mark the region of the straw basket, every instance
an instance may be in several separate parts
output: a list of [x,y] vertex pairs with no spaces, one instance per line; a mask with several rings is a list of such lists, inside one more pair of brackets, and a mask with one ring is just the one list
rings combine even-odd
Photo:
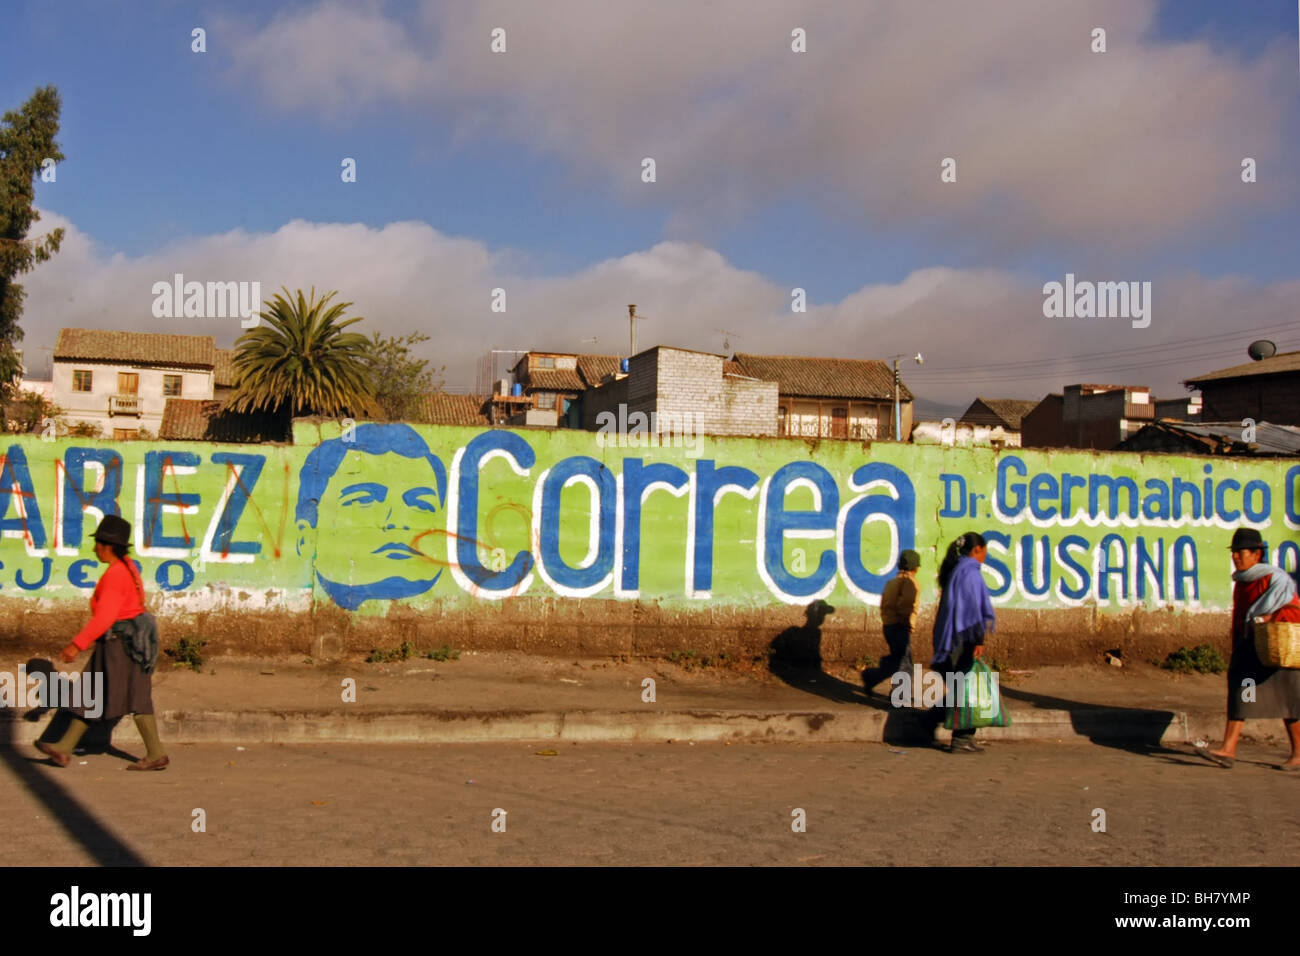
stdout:
[[1257,655],[1262,663],[1268,666],[1287,668],[1300,668],[1300,623],[1288,622],[1270,622],[1253,624]]

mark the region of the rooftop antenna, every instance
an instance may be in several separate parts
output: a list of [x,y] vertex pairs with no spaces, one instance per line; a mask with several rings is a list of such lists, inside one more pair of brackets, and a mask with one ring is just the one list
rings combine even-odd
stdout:
[[715,328],[714,331],[724,334],[723,348],[723,352],[729,356],[731,348],[730,341],[731,336],[738,338],[743,337],[733,331],[719,328]]
[[639,319],[645,319],[649,317],[636,314],[636,304],[628,304],[629,316],[630,346],[629,357],[636,354],[635,339],[635,321]]
[[580,345],[588,342],[592,343],[593,349],[595,348],[598,343],[597,337],[593,336],[594,337],[584,338],[580,340]]

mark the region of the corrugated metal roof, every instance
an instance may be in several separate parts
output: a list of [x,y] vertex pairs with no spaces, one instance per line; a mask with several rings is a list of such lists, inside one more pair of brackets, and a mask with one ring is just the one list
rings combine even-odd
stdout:
[[[1300,428],[1261,422],[1255,426],[1255,444],[1261,452],[1279,454],[1300,454]],[[1177,424],[1165,423],[1170,430],[1179,431],[1192,435],[1208,437],[1244,445],[1243,430],[1240,422],[1225,423]]]
[[[877,360],[756,355],[738,352],[733,358],[744,370],[743,374],[753,378],[777,382],[780,394],[799,397],[893,400],[893,371],[885,361]],[[909,402],[914,396],[905,385],[900,384],[900,398]]]
[[110,330],[63,328],[59,333],[53,355],[54,361],[75,361],[79,360],[127,363],[143,365],[213,367],[215,362],[215,339],[211,336],[134,332]]
[[1241,422],[1192,424],[1163,420],[1149,424],[1119,446],[1117,450],[1121,450],[1148,429],[1156,429],[1200,444],[1207,454],[1274,455],[1300,455],[1300,427],[1279,425],[1260,421],[1255,427],[1254,443],[1245,442]]
[[1300,371],[1300,350],[1291,352],[1279,353],[1269,358],[1258,361],[1253,361],[1230,367],[1185,380],[1184,384],[1189,385],[1218,380],[1295,372]]

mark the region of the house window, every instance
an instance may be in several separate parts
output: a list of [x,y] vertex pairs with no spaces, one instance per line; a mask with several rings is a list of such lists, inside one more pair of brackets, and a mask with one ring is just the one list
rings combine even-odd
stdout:
[[552,392],[537,392],[536,397],[537,409],[554,410],[556,407],[556,393]]
[[787,423],[788,409],[784,406],[779,406],[777,410],[777,434],[782,436],[787,434]]
[[182,375],[163,375],[163,393],[164,397],[179,397],[182,393]]
[[137,437],[137,431],[133,429],[113,428],[113,440],[130,440]]
[[534,367],[540,369],[555,369],[555,357],[544,357],[540,356],[535,358],[534,363]]
[[117,394],[122,395],[138,395],[139,376],[138,373],[128,373],[118,372],[118,381]]
[[91,370],[74,370],[73,375],[73,390],[79,392],[91,392],[93,376]]

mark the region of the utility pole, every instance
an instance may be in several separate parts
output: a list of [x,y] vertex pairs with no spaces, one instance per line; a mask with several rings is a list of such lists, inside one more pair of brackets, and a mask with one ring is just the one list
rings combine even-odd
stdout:
[[896,442],[901,431],[901,411],[899,399],[899,390],[900,380],[898,364],[899,356],[895,356],[892,363],[893,369],[893,400],[894,422],[893,438]]
[[[894,417],[893,440],[900,441],[901,429],[900,380],[898,362],[903,355],[899,354],[892,357],[893,379],[893,405]],[[915,362],[919,365],[923,364],[923,355],[919,351],[914,357]]]

